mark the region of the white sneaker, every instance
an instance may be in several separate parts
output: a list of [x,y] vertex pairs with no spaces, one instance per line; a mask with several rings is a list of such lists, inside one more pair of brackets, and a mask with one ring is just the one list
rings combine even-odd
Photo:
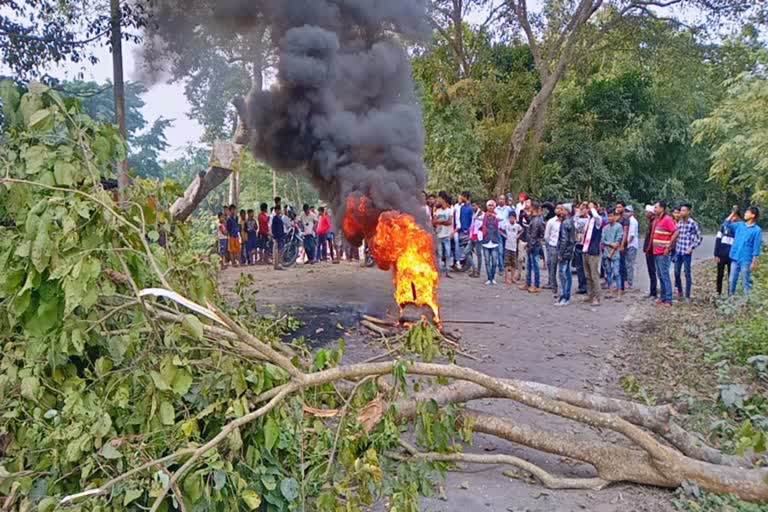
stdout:
[[492,283],[492,281],[488,280],[483,284],[487,285],[491,285]]
[[497,281],[496,280],[492,280],[491,283],[493,285],[497,285]]
[[570,302],[568,301],[570,300],[564,300],[562,301],[561,301],[560,305],[566,307],[564,306],[568,306]]

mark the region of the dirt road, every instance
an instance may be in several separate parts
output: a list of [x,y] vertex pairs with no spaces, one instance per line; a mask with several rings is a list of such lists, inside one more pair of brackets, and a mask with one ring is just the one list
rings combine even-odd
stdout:
[[[465,325],[461,345],[482,361],[460,359],[459,363],[495,376],[531,380],[581,390],[588,390],[616,396],[621,395],[611,359],[620,358],[622,343],[622,326],[634,303],[643,300],[641,292],[630,294],[622,304],[606,300],[598,309],[584,304],[577,295],[568,308],[554,308],[552,295],[546,289],[539,295],[531,295],[509,285],[484,286],[481,280],[455,274],[452,279],[442,279],[438,288],[443,319],[493,321],[493,325]],[[339,265],[319,264],[314,266],[302,265],[280,272],[261,268],[244,270],[254,274],[258,302],[293,311],[310,326],[301,334],[330,338],[345,336],[349,361],[363,360],[381,349],[344,334],[355,323],[359,312],[383,316],[396,313],[390,273],[345,262]],[[423,510],[467,512],[480,510],[501,511],[671,511],[668,492],[620,484],[599,492],[553,491],[502,475],[503,467],[494,466],[484,467],[472,466],[448,474],[442,498],[424,500]],[[491,437],[476,436],[474,449],[481,452],[507,453],[528,459],[553,472],[570,476],[590,476],[592,469],[576,462],[531,451]],[[472,405],[548,430],[606,436],[539,412],[511,403],[486,400]],[[241,269],[226,270],[222,285],[224,289],[236,279]],[[698,253],[704,258],[711,254],[708,246]],[[644,266],[638,266],[639,277],[645,274]]]

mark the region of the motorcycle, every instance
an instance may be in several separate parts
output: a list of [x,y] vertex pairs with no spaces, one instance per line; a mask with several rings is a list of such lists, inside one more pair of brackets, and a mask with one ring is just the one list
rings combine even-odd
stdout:
[[281,256],[281,263],[284,268],[292,267],[297,261],[299,257],[301,249],[303,248],[304,236],[294,221],[285,233],[286,241],[283,246]]

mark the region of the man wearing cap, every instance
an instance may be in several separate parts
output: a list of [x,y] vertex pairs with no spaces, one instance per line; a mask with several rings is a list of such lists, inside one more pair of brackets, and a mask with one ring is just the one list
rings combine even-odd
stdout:
[[649,293],[647,297],[653,299],[657,298],[658,292],[658,281],[657,277],[655,259],[652,248],[653,225],[655,220],[655,209],[653,205],[645,205],[645,213],[648,224],[646,235],[644,239],[644,247],[643,247],[646,259],[647,269],[649,277],[650,285]]

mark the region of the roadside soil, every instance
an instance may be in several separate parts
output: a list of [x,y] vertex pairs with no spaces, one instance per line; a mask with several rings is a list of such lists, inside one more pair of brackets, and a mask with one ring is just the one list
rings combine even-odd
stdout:
[[[647,302],[640,291],[629,294],[623,303],[607,300],[598,308],[582,303],[583,296],[575,295],[569,307],[553,308],[554,299],[549,289],[533,295],[507,285],[484,286],[482,280],[469,278],[466,274],[453,274],[452,279],[441,279],[439,286],[441,313],[448,330],[461,333],[461,348],[480,361],[460,357],[457,362],[497,377],[530,380],[580,390],[597,392],[612,396],[625,396],[617,382],[628,368],[623,355],[628,342],[624,328],[637,329],[636,319],[646,314]],[[301,334],[325,344],[344,337],[346,362],[361,361],[385,351],[373,336],[359,330],[357,323],[362,313],[383,317],[397,318],[397,308],[393,301],[391,274],[374,268],[361,268],[358,263],[344,262],[337,264],[300,265],[282,272],[262,267],[226,269],[222,274],[221,290],[230,292],[242,272],[251,273],[254,278],[253,293],[266,312],[274,306],[300,319],[305,325]],[[616,485],[598,492],[548,490],[537,484],[503,476],[503,466],[462,466],[448,474],[439,496],[423,500],[422,509],[447,512],[502,511],[520,512],[577,511],[609,512],[616,511],[673,511],[669,501],[670,492],[636,485]],[[554,473],[569,476],[593,476],[593,469],[578,462],[532,451],[493,437],[476,434],[471,451],[511,454],[531,461]],[[605,437],[607,434],[507,401],[481,400],[471,406],[547,430]],[[638,260],[638,288],[645,291],[645,269]],[[493,322],[489,324],[452,324],[452,320]],[[542,285],[548,280],[543,272]]]

